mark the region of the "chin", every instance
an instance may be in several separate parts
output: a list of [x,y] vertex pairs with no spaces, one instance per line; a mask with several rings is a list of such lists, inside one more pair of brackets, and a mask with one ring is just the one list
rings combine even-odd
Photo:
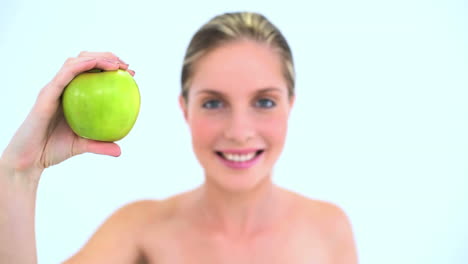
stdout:
[[[228,173],[218,174],[215,176],[206,176],[206,182],[215,185],[219,189],[225,192],[230,193],[235,193],[237,194],[252,191],[265,184],[271,184],[270,174],[265,173],[259,174],[261,173],[250,172],[252,173]],[[258,176],[262,174],[264,176]]]

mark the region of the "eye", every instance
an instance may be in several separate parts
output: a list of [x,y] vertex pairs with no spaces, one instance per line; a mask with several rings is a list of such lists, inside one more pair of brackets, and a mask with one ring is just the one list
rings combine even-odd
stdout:
[[223,106],[223,103],[219,100],[212,99],[212,100],[205,101],[202,106],[203,108],[210,109],[215,109],[219,108]]
[[266,108],[272,108],[276,106],[276,104],[273,100],[266,98],[262,98],[258,100],[257,100],[255,105],[257,106],[255,107]]

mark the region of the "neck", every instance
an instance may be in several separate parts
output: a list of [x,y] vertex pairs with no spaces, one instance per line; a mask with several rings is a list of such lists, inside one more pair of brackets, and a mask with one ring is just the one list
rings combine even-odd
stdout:
[[243,192],[229,192],[219,187],[212,183],[207,182],[198,189],[198,204],[205,223],[210,227],[208,228],[216,233],[231,237],[248,236],[260,231],[270,224],[272,219],[274,219],[275,209],[278,205],[278,190],[271,181],[270,176],[251,190]]

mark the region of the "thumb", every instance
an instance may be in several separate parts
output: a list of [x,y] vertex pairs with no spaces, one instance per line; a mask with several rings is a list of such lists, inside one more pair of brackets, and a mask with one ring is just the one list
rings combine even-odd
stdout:
[[87,139],[81,138],[80,137],[77,141],[75,152],[77,154],[85,153],[86,152],[104,155],[112,156],[117,157],[121,155],[121,150],[119,146],[115,143],[111,142],[104,142]]

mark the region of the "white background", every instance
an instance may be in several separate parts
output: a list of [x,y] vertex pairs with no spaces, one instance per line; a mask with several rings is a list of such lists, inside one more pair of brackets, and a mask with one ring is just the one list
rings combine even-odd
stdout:
[[352,221],[361,264],[468,263],[468,139],[468,3],[462,0],[418,1],[364,1],[243,1],[121,1],[25,1],[1,0],[0,5],[0,152],[4,149],[30,109],[38,92],[55,74],[67,57],[75,56],[81,51],[112,51],[129,63],[136,72],[135,78],[140,87],[142,103],[139,119],[128,137],[118,143],[124,152],[119,159],[89,154],[79,156],[46,170],[41,180],[38,194],[36,225],[39,263],[57,263],[74,254],[109,215],[124,204],[139,199],[161,199],[197,186],[203,181],[203,174],[191,150],[190,135],[177,104],[183,55],[193,33],[212,16],[225,12],[246,10],[261,12],[282,30],[293,50],[297,74],[297,101],[291,117],[287,146],[275,170],[274,180],[280,185],[312,198],[334,202],[346,211]]

